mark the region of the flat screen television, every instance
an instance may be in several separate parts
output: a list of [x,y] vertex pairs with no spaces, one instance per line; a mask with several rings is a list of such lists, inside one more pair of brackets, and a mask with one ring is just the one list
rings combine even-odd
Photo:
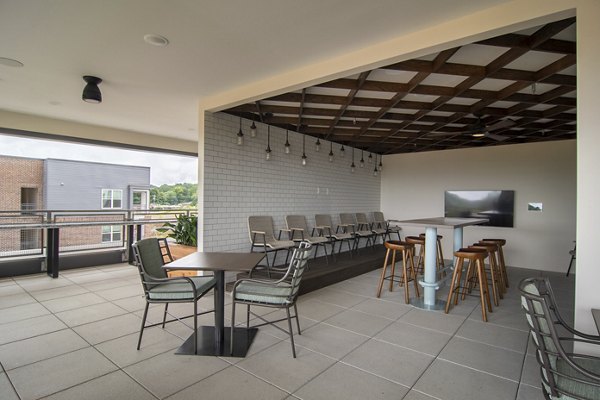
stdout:
[[445,191],[445,199],[444,203],[445,211],[445,217],[472,218],[486,218],[490,221],[484,225],[500,227],[513,227],[514,209],[514,191],[510,190],[487,190],[483,191],[461,190],[453,190],[449,191]]

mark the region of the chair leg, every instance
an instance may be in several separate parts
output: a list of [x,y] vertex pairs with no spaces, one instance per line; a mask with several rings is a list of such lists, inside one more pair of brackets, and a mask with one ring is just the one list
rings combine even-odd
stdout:
[[380,280],[378,285],[377,294],[378,299],[380,297],[385,278],[385,274],[387,269],[387,265],[389,254],[391,250],[387,249],[381,274]]
[[410,257],[410,268],[412,272],[413,281],[415,288],[416,297],[420,297],[419,285],[417,279],[417,274],[414,267],[414,260],[411,253],[409,252],[407,253],[411,254],[406,257]]
[[458,268],[462,267],[462,265],[459,267],[459,262],[462,259],[458,258],[457,259],[454,269],[452,277],[449,291],[445,308],[446,315],[449,311],[449,309],[453,294],[456,289],[455,287],[456,283]]
[[247,319],[247,323],[246,327],[249,328],[250,312],[250,306],[248,303],[247,308],[247,314],[246,312]]
[[296,358],[295,346],[293,336],[292,326],[291,322],[291,318],[290,314],[289,307],[286,307],[286,311],[288,323],[289,333],[292,349],[293,358]]
[[164,329],[165,327],[167,312],[169,303],[165,303],[165,306],[163,316],[162,328]]
[[395,260],[396,253],[396,249],[392,250],[392,257],[391,272],[389,289],[391,293],[393,291],[394,279],[395,275],[395,271],[396,259]]
[[296,303],[294,303],[294,309],[295,315],[297,326],[298,331],[298,335],[301,335],[301,331],[299,322],[299,318],[298,314],[297,307]]
[[234,300],[232,303],[232,311],[231,322],[230,341],[230,355],[232,355],[233,354],[234,340],[235,318],[235,311],[236,305]]
[[566,275],[566,277],[568,277],[572,266],[573,261],[575,257],[572,254],[569,264],[568,269]]
[[195,299],[194,304],[194,354],[197,354],[197,348],[198,336],[197,315],[198,315],[197,310],[197,300],[199,299]]
[[140,347],[143,333],[147,316],[149,305],[149,304],[147,301],[145,307],[143,316],[141,324],[140,332],[138,340],[137,349],[138,350],[140,350]]

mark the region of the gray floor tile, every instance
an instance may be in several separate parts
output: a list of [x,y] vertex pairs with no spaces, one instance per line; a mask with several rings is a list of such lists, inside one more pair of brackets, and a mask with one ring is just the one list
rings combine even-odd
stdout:
[[333,304],[329,303],[322,302],[318,300],[314,299],[310,299],[305,301],[298,301],[297,307],[298,309],[299,315],[308,318],[318,321],[322,321],[345,310],[346,308]]
[[102,303],[76,309],[60,312],[55,315],[69,326],[72,327],[108,318],[127,313],[126,311],[111,303]]
[[20,292],[22,293],[17,293],[12,295],[4,296],[0,297],[0,309],[4,309],[20,305],[35,303],[36,299],[32,297],[32,296],[25,292]]
[[207,357],[188,355],[176,355],[170,352],[166,352],[125,368],[124,371],[134,379],[159,398],[163,398],[173,394],[231,365],[217,357]]
[[83,273],[79,274],[75,273],[70,275],[67,275],[66,278],[67,279],[74,283],[82,285],[88,283],[100,282],[102,281],[111,279],[113,277],[108,273],[96,270],[95,272],[89,273]]
[[46,315],[42,316],[4,324],[0,324],[0,344],[10,343],[15,341],[24,339],[51,332],[57,331],[66,328],[66,325],[53,315]]
[[35,303],[26,304],[3,309],[0,309],[0,324],[12,322],[26,319],[50,314],[48,310],[40,304],[36,302]]
[[400,399],[408,392],[408,388],[352,367],[338,363],[314,379],[293,394],[304,400],[315,400],[320,399],[327,400],[368,399]]
[[125,314],[99,321],[75,327],[72,329],[76,332],[91,344],[97,344],[105,341],[110,340],[133,333],[140,331],[141,319],[133,314]]
[[392,320],[362,312],[349,309],[333,316],[326,320],[324,322],[344,329],[371,337],[379,332],[392,323]]
[[0,373],[0,398],[3,400],[19,400],[19,398],[8,378],[5,373]]
[[84,348],[90,345],[69,328],[58,331],[7,344],[0,346],[0,361],[5,369],[9,370],[15,368]]
[[44,400],[79,400],[83,399],[88,400],[122,399],[133,400],[155,400],[154,396],[122,371],[116,371],[73,387],[44,398]]
[[471,320],[467,320],[460,328],[456,334],[458,336],[488,344],[509,349],[520,352],[525,352],[527,343],[528,333],[526,332],[479,321]]
[[23,289],[11,280],[8,280],[4,285],[0,285],[0,297],[7,296],[11,296],[13,295],[25,293],[25,290]]
[[233,399],[256,400],[277,400],[286,398],[289,394],[269,384],[238,368],[231,366],[214,375],[207,378],[183,390],[168,398],[170,400],[195,400],[199,398],[199,394],[202,394],[202,398],[214,400],[228,400]]
[[374,337],[375,338],[434,356],[438,354],[451,338],[451,335],[405,323],[399,320],[386,328]]
[[461,338],[454,337],[443,350],[438,357],[452,362],[513,380],[519,381],[524,358],[523,353],[508,350]]
[[524,361],[521,379],[521,382],[526,384],[537,388],[541,388],[541,376],[540,365],[534,355],[527,355]]
[[464,317],[455,315],[445,314],[442,312],[435,312],[418,309],[415,308],[402,316],[399,321],[442,332],[448,334],[454,334],[464,321]]
[[296,343],[303,346],[336,359],[340,359],[353,350],[361,344],[368,340],[368,337],[356,334],[345,330],[321,323],[313,326],[304,331],[301,336],[295,336]]
[[415,390],[411,390],[403,399],[404,400],[440,400],[433,397],[427,395]]
[[[529,329],[524,312],[519,309],[511,309],[507,310],[501,306],[494,308],[492,313],[488,313],[488,323],[528,332]],[[480,307],[478,307],[469,318],[472,319],[480,320]]]
[[139,295],[143,295],[143,289],[141,283],[136,283],[134,284],[130,284],[128,285],[105,290],[95,291],[96,294],[108,300],[115,300],[134,296]]
[[417,382],[414,389],[440,399],[449,400],[478,400],[482,399],[491,400],[513,400],[516,398],[518,383],[448,362],[440,360],[436,360]]
[[93,348],[86,348],[22,367],[7,372],[18,393],[23,400],[34,399],[48,395],[100,376],[112,371],[116,370],[116,366],[109,361]]
[[394,320],[396,320],[408,312],[414,308],[409,305],[398,304],[397,302],[392,302],[379,299],[368,299],[356,305],[351,309]]
[[139,311],[144,309],[146,302],[144,296],[139,295],[137,296],[129,297],[116,300],[113,301],[114,304],[130,312]]
[[55,299],[73,296],[82,294],[88,292],[88,290],[80,286],[76,285],[71,285],[62,287],[33,291],[29,293],[37,300],[41,302]]
[[352,294],[327,288],[321,292],[318,297],[319,301],[334,304],[342,307],[349,308],[364,301],[368,298],[366,297]]
[[538,388],[523,384],[521,384],[518,390],[518,394],[516,400],[546,400],[540,388]]
[[51,300],[44,301],[41,303],[51,311],[51,312],[56,313],[60,312],[79,308],[92,305],[106,302],[106,300],[99,296],[94,293],[84,293],[78,295],[60,298],[56,298]]
[[72,282],[62,276],[56,279],[52,278],[45,274],[38,275],[21,277],[15,277],[15,281],[23,288],[28,291],[36,291],[48,289],[61,287],[65,287],[74,284]]
[[289,392],[293,392],[297,389],[332,365],[336,361],[332,359],[319,354],[302,347],[296,345],[297,359],[293,358],[289,341],[283,341],[253,356],[247,358],[235,365]]
[[346,363],[401,384],[411,387],[431,363],[435,359],[431,356],[394,345],[376,340],[369,340],[341,360]]

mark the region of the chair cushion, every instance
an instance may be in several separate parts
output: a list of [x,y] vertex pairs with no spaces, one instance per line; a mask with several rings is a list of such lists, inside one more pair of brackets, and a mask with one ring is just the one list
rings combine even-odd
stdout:
[[[194,300],[194,295],[190,284],[181,279],[175,279],[174,282],[162,283],[155,286],[148,291],[148,297],[152,300]],[[209,276],[205,277],[190,277],[199,295],[209,290],[215,285],[216,281],[214,278]]]
[[292,291],[291,287],[288,285],[270,286],[252,282],[242,282],[236,287],[234,301],[242,301],[254,303],[278,305],[283,305],[289,303],[288,299]]
[[[590,385],[572,380],[568,378],[556,375],[557,383],[558,388],[579,398],[590,399],[600,399],[600,387]],[[581,367],[595,374],[600,374],[600,359],[573,358],[573,361]],[[591,379],[577,372],[563,359],[559,359],[557,363],[557,370],[561,373],[581,380],[591,381]],[[560,399],[571,399],[567,396],[561,396]]]
[[294,245],[296,244],[292,241],[286,240],[271,240],[273,241],[268,241],[266,245],[271,249],[285,249],[296,246]]

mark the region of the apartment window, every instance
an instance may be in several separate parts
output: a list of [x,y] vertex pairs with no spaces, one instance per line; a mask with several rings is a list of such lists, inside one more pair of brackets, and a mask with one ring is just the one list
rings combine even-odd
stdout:
[[122,239],[122,226],[120,225],[112,225],[110,226],[102,226],[102,241],[103,243],[108,242],[120,242]]
[[118,189],[102,189],[102,209],[122,209],[122,190]]

